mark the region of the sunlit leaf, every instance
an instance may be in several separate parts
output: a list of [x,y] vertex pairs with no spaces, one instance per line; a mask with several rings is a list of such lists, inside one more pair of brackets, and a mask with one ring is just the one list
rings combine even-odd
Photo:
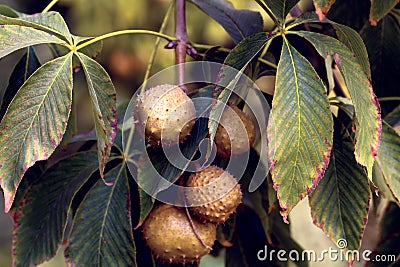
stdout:
[[283,209],[281,213],[285,219],[293,207],[303,198],[313,191],[323,175],[328,164],[332,143],[333,122],[327,95],[327,90],[310,63],[284,38],[283,46],[277,71],[276,86],[268,128],[269,150],[271,164],[270,168],[275,189],[277,192],[280,205]]
[[48,43],[65,44],[65,42],[57,37],[43,31],[28,27],[16,25],[0,25],[0,40],[2,40],[0,43],[0,58],[1,58],[17,50],[30,46],[39,44]]
[[329,21],[333,27],[338,37],[339,41],[346,45],[355,56],[362,69],[366,74],[368,79],[372,78],[371,77],[371,72],[370,67],[367,50],[361,37],[357,32],[348,26]]
[[59,144],[65,131],[70,111],[72,100],[72,53],[65,56],[49,61],[32,74],[20,89],[9,106],[7,111],[2,120],[0,126],[0,176],[1,186],[4,192],[6,213],[10,209],[19,183],[25,171],[37,161],[47,159]]
[[353,54],[347,47],[334,38],[324,35],[311,32],[299,31],[295,33],[309,41],[316,49],[322,57],[333,56],[333,57],[343,76],[352,99],[354,106],[356,118],[354,122],[356,130],[355,141],[356,139],[355,152],[357,162],[366,167],[370,178],[372,177],[372,167],[374,163],[374,159],[378,151],[379,146],[381,129],[382,125],[380,111],[380,106],[373,91],[371,83],[367,76],[358,63]]
[[398,204],[400,205],[400,136],[396,133],[394,129],[385,122],[382,125],[382,129],[381,142],[377,157],[376,158],[376,162],[380,169],[382,173],[383,177],[392,193]]
[[62,16],[58,12],[50,11],[45,13],[39,13],[32,15],[20,14],[19,18],[13,18],[0,15],[0,24],[7,25],[17,25],[27,27],[31,27],[39,30],[46,31],[50,33],[58,35],[66,40],[70,43],[72,43],[72,37],[66,24]]
[[335,0],[313,0],[316,12],[318,15],[320,21],[324,20],[325,17]]
[[306,23],[322,23],[331,25],[335,32],[337,36],[338,40],[348,47],[355,56],[360,65],[365,73],[366,73],[368,78],[372,77],[370,67],[367,50],[364,44],[363,40],[357,31],[348,26],[341,24],[335,22],[328,19],[324,19],[323,21],[320,21],[315,13],[309,12],[303,14],[294,21],[293,24],[290,24],[290,27],[294,27]]
[[68,246],[65,252],[67,262],[74,266],[136,266],[135,253],[135,245],[133,239],[130,210],[130,197],[128,179],[125,164],[120,164],[107,172],[104,178],[108,183],[114,183],[109,187],[100,180],[92,187],[83,200],[78,209],[73,224]]
[[15,266],[31,266],[39,264],[51,258],[55,255],[63,237],[69,211],[70,205],[75,194],[78,190],[98,168],[97,152],[82,152],[65,158],[60,161],[45,171],[37,181],[29,186],[26,194],[14,213],[13,253]]
[[369,184],[369,180],[364,169],[357,163],[354,157],[354,148],[353,141],[346,130],[342,128],[341,124],[338,120],[335,125],[334,144],[332,150],[330,163],[323,177],[317,187],[311,195],[309,199],[314,224],[323,230],[335,243],[340,239],[344,239],[348,242],[346,249],[351,250],[357,250],[361,243],[362,236],[367,220],[370,197],[371,197]]
[[371,7],[369,19],[371,25],[376,26],[378,21],[380,20],[392,10],[396,5],[399,1],[397,0],[371,0]]
[[26,80],[32,75],[35,70],[41,66],[39,61],[33,48],[32,47],[28,47],[26,52],[17,64],[14,69],[10,77],[8,85],[6,90],[4,94],[0,110],[0,120],[2,119],[7,109],[13,98],[19,89]]
[[102,66],[94,60],[82,53],[78,52],[78,56],[81,62],[85,74],[91,100],[96,133],[98,142],[98,147],[100,170],[100,174],[102,175],[109,156],[116,133],[117,124],[116,111],[116,94],[115,89],[109,76]]
[[238,10],[233,7],[232,4],[225,0],[189,0],[201,9],[207,14],[214,19],[229,33],[236,43],[240,42],[244,38],[259,32],[263,31],[263,20],[260,13],[254,11],[246,10]]

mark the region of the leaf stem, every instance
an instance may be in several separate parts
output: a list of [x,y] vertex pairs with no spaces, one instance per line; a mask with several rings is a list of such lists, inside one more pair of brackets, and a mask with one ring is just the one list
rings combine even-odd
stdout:
[[210,250],[212,250],[212,248],[206,244],[198,232],[196,226],[195,226],[190,214],[188,210],[188,208],[185,204],[184,210],[185,209],[187,217],[194,233],[197,238],[204,247]]
[[382,101],[400,101],[400,97],[381,97],[377,99],[381,102]]
[[[151,69],[154,63],[157,52],[161,39],[162,38],[158,37],[157,38],[154,45],[147,67],[140,93],[143,93],[146,87],[147,81],[149,77]],[[175,5],[175,1],[171,1],[171,2],[165,15],[162,24],[160,28],[159,33],[163,33],[164,32],[173,9]]]
[[49,11],[58,1],[59,0],[53,0],[43,9],[42,13],[45,13]]
[[258,58],[258,61],[267,65],[270,67],[275,68],[273,69],[277,69],[277,65],[269,61],[262,58]]
[[79,50],[96,42],[100,41],[104,39],[121,35],[130,34],[144,34],[156,36],[164,39],[168,41],[176,41],[177,39],[171,36],[157,32],[148,30],[120,30],[122,31],[117,31],[109,33],[96,37],[85,42],[81,44],[76,47],[76,50]]
[[187,93],[186,87],[184,85],[184,65],[182,64],[186,62],[186,54],[187,50],[188,38],[186,26],[186,12],[185,8],[186,0],[176,0],[176,20],[175,37],[179,40],[175,48],[175,63],[178,64],[178,85]]

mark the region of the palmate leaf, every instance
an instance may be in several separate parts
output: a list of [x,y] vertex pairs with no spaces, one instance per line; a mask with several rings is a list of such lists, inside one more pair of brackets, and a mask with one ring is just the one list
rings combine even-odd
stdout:
[[361,244],[361,240],[366,223],[368,214],[369,203],[371,195],[369,184],[369,180],[365,171],[356,161],[354,157],[354,148],[353,141],[348,132],[344,129],[339,121],[336,121],[334,139],[330,162],[324,176],[310,197],[309,201],[314,224],[320,228],[335,242],[341,239],[345,239],[348,243],[346,249],[353,250],[357,250]]
[[299,31],[294,33],[308,40],[315,48],[322,57],[333,56],[333,57],[341,72],[351,96],[355,111],[355,119],[354,123],[356,130],[355,141],[356,139],[355,152],[357,162],[366,167],[370,178],[372,177],[372,168],[374,163],[374,159],[377,154],[379,146],[382,124],[379,103],[373,91],[371,83],[367,76],[358,63],[353,54],[347,47],[337,40],[328,36],[311,32]]
[[34,184],[29,185],[27,192],[23,199],[14,212],[13,250],[14,266],[30,266],[37,265],[51,258],[56,254],[58,247],[62,241],[72,200],[75,194],[80,188],[98,168],[97,152],[81,152],[67,157],[61,160],[46,170]]
[[130,197],[128,179],[125,164],[120,164],[105,174],[105,180],[109,183],[113,183],[113,186],[107,186],[100,180],[91,188],[78,208],[73,224],[68,246],[65,252],[67,262],[72,266],[136,266],[135,255],[135,248],[132,229],[130,211]]
[[275,91],[268,127],[269,151],[271,163],[270,169],[280,205],[284,209],[281,213],[285,220],[292,208],[303,198],[312,192],[323,175],[328,164],[332,143],[333,123],[325,86],[309,62],[293,47],[289,44],[285,36],[277,72]]
[[[84,54],[93,59],[95,59],[100,53],[103,47],[103,41],[99,41],[84,47],[83,48],[79,50],[79,52]],[[68,47],[52,44],[50,47],[52,51],[54,57],[57,57],[62,56],[70,52],[70,50]],[[94,38],[95,37],[86,37],[76,36],[72,35],[73,41],[75,45],[78,45],[83,43],[84,42]],[[75,68],[80,66],[81,64],[78,58],[74,56],[73,61],[73,67]]]
[[371,6],[369,20],[371,24],[371,25],[376,26],[378,21],[380,20],[392,10],[396,5],[399,1],[397,0],[371,0]]
[[72,100],[72,52],[68,55],[49,61],[32,74],[20,89],[9,106],[7,111],[2,120],[0,126],[0,178],[1,186],[4,192],[5,204],[5,210],[7,213],[13,202],[18,185],[25,171],[37,161],[47,159],[59,144],[65,131],[69,116]]
[[12,73],[9,80],[9,83],[5,92],[3,98],[0,110],[0,120],[2,119],[6,111],[8,106],[11,102],[18,90],[27,79],[32,75],[35,70],[41,66],[39,61],[33,48],[34,47],[28,47],[26,52],[17,64]]
[[78,52],[77,54],[82,65],[85,74],[91,100],[96,133],[97,137],[99,158],[100,172],[101,176],[103,176],[103,172],[109,156],[114,139],[116,135],[117,126],[116,109],[117,111],[116,102],[116,94],[115,89],[109,76],[102,66],[94,60],[82,53]]
[[400,205],[400,137],[391,126],[384,122],[382,125],[382,129],[381,142],[377,157],[376,158],[376,163],[380,170],[385,181],[398,204]]
[[20,14],[19,18],[13,18],[2,15],[0,15],[0,24],[5,25],[16,25],[35,28],[35,29],[45,31],[59,36],[67,41],[71,44],[72,42],[72,37],[66,24],[62,16],[57,12],[52,11],[44,13],[39,13],[32,15]]
[[201,9],[207,14],[218,22],[231,36],[236,43],[240,42],[244,38],[254,34],[262,31],[263,27],[263,20],[260,13],[254,11],[246,10],[238,10],[233,7],[232,4],[225,0],[189,0]]
[[316,12],[318,15],[320,21],[324,20],[326,15],[333,4],[334,4],[335,0],[313,0]]
[[2,40],[0,43],[0,58],[1,58],[19,49],[34,45],[48,43],[65,44],[65,42],[59,38],[46,32],[29,27],[16,25],[0,25],[0,40]]

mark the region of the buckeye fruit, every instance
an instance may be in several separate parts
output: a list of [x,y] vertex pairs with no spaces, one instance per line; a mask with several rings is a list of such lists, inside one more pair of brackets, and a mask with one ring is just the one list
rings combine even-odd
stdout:
[[[165,262],[176,263],[196,262],[203,256],[211,251],[202,244],[195,234],[195,233],[184,210],[175,207],[167,204],[162,204],[153,209],[145,221],[143,227],[143,233],[147,244],[155,256],[159,259]],[[207,246],[212,247],[216,238],[216,225],[208,223],[206,224],[199,222],[194,219],[193,222],[197,232]]]
[[191,213],[201,221],[219,224],[225,222],[236,210],[242,199],[242,195],[240,187],[236,180],[233,176],[223,169],[213,165],[211,165],[201,171],[196,173],[192,173],[188,178],[186,185],[192,189],[186,190],[186,198],[189,205],[193,207],[190,208]]
[[176,145],[183,142],[190,133],[195,122],[194,120],[196,113],[194,105],[191,100],[179,86],[166,84],[153,87],[147,90],[142,94],[137,97],[134,114],[135,120],[139,124],[139,134],[145,139],[147,143],[154,147]]
[[250,146],[252,146],[255,140],[255,128],[253,123],[251,119],[240,109],[234,105],[229,105],[223,112],[221,116],[214,140],[217,150],[217,155],[222,158],[228,158],[232,155],[239,155],[244,153],[250,149]]

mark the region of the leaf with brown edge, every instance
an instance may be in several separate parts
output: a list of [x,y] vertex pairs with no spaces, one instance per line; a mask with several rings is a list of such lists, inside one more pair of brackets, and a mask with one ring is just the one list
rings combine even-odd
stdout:
[[352,250],[356,250],[360,247],[362,237],[367,220],[368,214],[369,204],[371,196],[369,180],[363,167],[357,164],[354,155],[354,148],[353,141],[348,132],[342,125],[340,121],[336,119],[335,124],[334,139],[330,163],[323,177],[315,190],[311,195],[309,199],[314,224],[320,228],[336,243],[340,239],[344,239],[348,242],[345,249]]
[[17,188],[24,174],[28,168],[32,166],[35,162],[49,158],[61,141],[66,128],[70,112],[72,101],[72,53],[48,62],[34,72],[22,86],[10,104],[0,124],[0,180],[1,186],[4,192],[5,204],[5,211],[8,212],[13,202]]
[[275,93],[267,131],[269,142],[268,150],[271,163],[270,167],[273,183],[282,209],[281,213],[286,222],[289,213],[298,202],[313,191],[323,175],[326,168],[328,166],[333,136],[333,123],[326,89],[322,81],[308,60],[301,55],[284,37],[280,59],[277,70]]
[[103,178],[103,173],[115,138],[117,129],[116,106],[116,92],[110,77],[101,65],[94,60],[82,53],[77,52],[78,57],[82,65],[85,74],[92,106],[93,115],[98,145],[100,173]]
[[318,15],[320,21],[322,21],[325,19],[326,15],[333,4],[334,4],[335,0],[313,0],[313,1],[317,15]]
[[308,40],[322,57],[332,56],[340,71],[345,81],[354,105],[355,115],[354,125],[356,130],[355,137],[355,153],[357,162],[366,167],[368,172],[368,176],[372,179],[372,169],[376,155],[377,155],[380,142],[380,138],[382,127],[382,123],[379,103],[373,91],[371,83],[366,74],[349,48],[336,39],[322,34],[302,31],[292,32]]

